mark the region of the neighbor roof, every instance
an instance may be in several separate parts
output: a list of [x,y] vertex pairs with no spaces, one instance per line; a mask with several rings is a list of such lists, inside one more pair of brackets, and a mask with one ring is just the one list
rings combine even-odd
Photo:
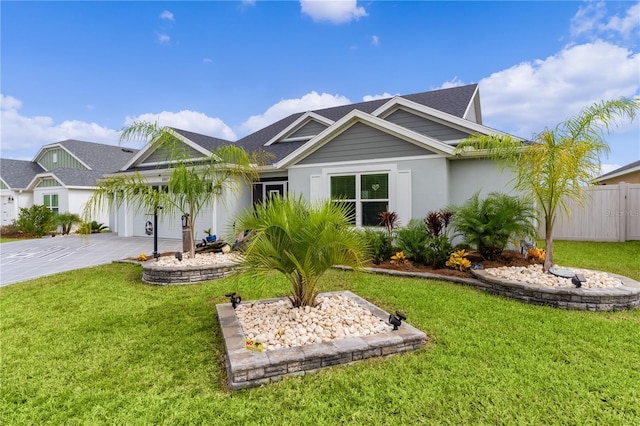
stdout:
[[640,170],[640,159],[639,161],[633,162],[600,176],[595,180],[600,181],[615,177]]
[[[37,175],[54,176],[66,186],[94,186],[97,180],[102,178],[105,174],[115,172],[134,155],[138,150],[123,147],[70,139],[50,144],[44,145],[36,155],[32,161],[1,159],[1,175],[6,184],[13,189],[27,189],[34,181]],[[46,171],[36,162],[43,152],[59,146],[66,150],[92,170],[61,168]]]
[[[139,150],[127,148],[121,146],[109,145],[77,140],[69,139],[51,145],[60,145],[76,156],[93,170],[102,172],[101,174],[112,172],[118,169],[132,157]],[[50,145],[47,145],[42,148],[45,149]]]
[[[430,107],[457,117],[463,118],[471,101],[477,90],[476,84],[399,96],[422,105]],[[289,142],[280,144],[276,143],[267,147],[263,145],[284,130],[306,112],[302,112],[290,115],[235,142],[249,152],[263,148],[275,156],[274,162],[280,161],[306,143],[306,141]],[[311,111],[333,121],[339,120],[355,109],[370,114],[388,102],[390,98],[374,100]]]

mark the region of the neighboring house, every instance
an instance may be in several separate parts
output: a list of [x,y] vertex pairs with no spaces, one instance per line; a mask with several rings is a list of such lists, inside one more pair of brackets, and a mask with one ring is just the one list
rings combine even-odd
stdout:
[[605,174],[596,179],[596,183],[600,185],[610,185],[624,182],[627,183],[640,183],[640,160],[635,162],[631,163]]
[[[137,150],[114,146],[74,140],[67,140],[46,145],[41,148],[32,161],[0,159],[0,194],[2,202],[2,225],[10,224],[18,217],[20,208],[36,205],[45,205],[53,211],[61,213],[68,212],[81,214],[84,205],[93,192],[97,180],[107,174],[118,170],[136,154]],[[95,219],[105,223],[109,221],[109,215],[106,213]]]
[[[483,126],[478,86],[476,84],[293,114],[235,142],[248,151],[265,150],[273,156],[269,165],[262,167],[260,180],[234,197],[223,193],[224,203],[209,208],[196,221],[196,239],[203,238],[197,233],[210,227],[218,234],[229,235],[229,227],[238,211],[275,194],[295,193],[311,200],[339,198],[350,204],[356,226],[378,226],[378,212],[396,211],[404,225],[412,218],[423,218],[428,211],[440,209],[448,205],[462,203],[479,190],[484,194],[493,191],[510,191],[511,172],[502,173],[492,160],[475,155],[453,155],[455,145],[473,133],[503,135],[505,133]],[[147,145],[121,169],[121,173],[141,172],[152,185],[161,186],[168,173],[165,157]],[[150,221],[149,212],[136,212],[129,208],[122,208],[111,226],[122,235],[145,235],[145,222]],[[208,155],[211,147],[232,142],[175,129],[195,158]],[[180,217],[165,219],[159,227],[159,236],[180,238]]]

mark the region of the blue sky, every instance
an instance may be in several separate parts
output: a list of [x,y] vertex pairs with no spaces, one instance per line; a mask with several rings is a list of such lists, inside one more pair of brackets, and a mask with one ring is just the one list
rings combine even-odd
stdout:
[[[41,145],[70,138],[105,143],[118,144],[119,129],[135,120],[148,120],[233,141],[291,113],[397,94],[407,94],[470,83],[479,83],[484,124],[525,138],[559,123],[597,100],[640,96],[640,3],[636,1],[485,2],[301,1],[144,2],[41,2],[1,1],[1,157],[31,160]],[[605,171],[640,159],[640,121],[622,126],[608,139],[612,147]]]

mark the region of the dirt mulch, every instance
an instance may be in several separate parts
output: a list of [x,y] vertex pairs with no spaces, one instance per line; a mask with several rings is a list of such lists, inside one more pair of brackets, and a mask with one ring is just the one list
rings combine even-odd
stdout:
[[[489,261],[485,260],[475,251],[470,251],[467,257],[472,264],[482,264],[484,268],[491,268],[505,266],[527,266],[539,263],[532,259],[528,258],[516,251],[504,251],[497,261]],[[399,265],[391,264],[389,260],[377,265],[370,265],[371,267],[401,271],[408,272],[425,272],[447,276],[469,278],[473,277],[470,271],[462,271],[446,268],[439,269],[428,266],[418,265],[408,261],[404,264]]]

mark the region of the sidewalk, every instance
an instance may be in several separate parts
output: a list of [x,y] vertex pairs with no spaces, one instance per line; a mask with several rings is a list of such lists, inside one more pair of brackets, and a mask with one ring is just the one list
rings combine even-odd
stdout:
[[[153,237],[119,237],[111,232],[87,236],[73,235],[18,241],[0,244],[0,286],[77,269],[109,263],[113,261],[131,257],[136,257],[142,253],[149,255],[153,254]],[[158,239],[158,252],[177,251],[182,250],[182,241],[174,239]]]

